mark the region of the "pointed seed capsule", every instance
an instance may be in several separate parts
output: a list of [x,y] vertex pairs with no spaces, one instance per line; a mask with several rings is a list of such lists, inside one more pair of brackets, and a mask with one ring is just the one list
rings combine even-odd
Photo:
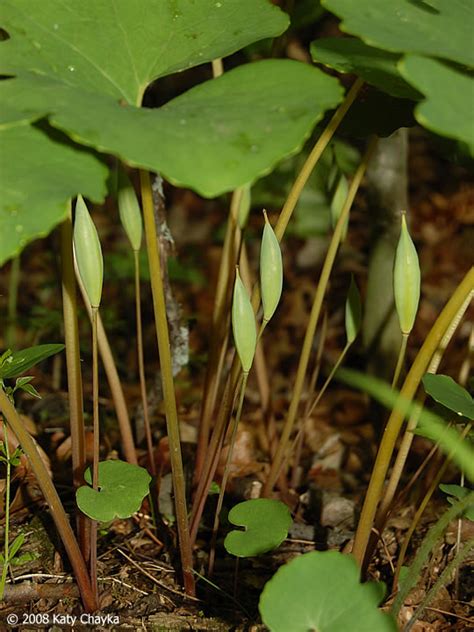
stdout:
[[232,322],[235,345],[241,362],[244,373],[248,373],[252,364],[255,352],[257,335],[254,312],[247,292],[242,282],[237,268],[234,288],[232,310]]
[[103,260],[101,247],[97,231],[82,196],[78,195],[75,210],[74,236],[73,237],[75,255],[79,272],[92,308],[93,307],[98,308],[100,303],[102,290],[103,278]]
[[260,258],[260,279],[263,309],[263,320],[268,322],[274,313],[277,307],[281,297],[283,281],[283,269],[280,245],[268,219],[266,212],[264,210],[265,223],[262,240]]
[[345,325],[347,340],[347,344],[352,344],[356,337],[360,329],[362,312],[361,297],[353,276],[352,276],[347,298],[345,308]]
[[420,270],[418,256],[414,245],[409,233],[407,225],[405,212],[402,212],[402,219],[401,232],[396,252],[394,266],[394,294],[396,307],[402,333],[408,335],[413,327],[418,308],[420,293]]
[[142,219],[138,200],[134,189],[128,177],[125,172],[120,170],[118,180],[118,189],[117,193],[119,213],[122,225],[130,242],[131,246],[134,251],[140,250],[142,239]]

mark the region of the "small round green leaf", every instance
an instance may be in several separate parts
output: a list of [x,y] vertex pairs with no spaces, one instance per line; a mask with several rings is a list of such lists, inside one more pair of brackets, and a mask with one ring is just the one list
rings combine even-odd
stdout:
[[467,390],[458,384],[450,376],[427,373],[422,380],[425,391],[437,402],[461,416],[464,416],[471,420],[474,420],[474,400]]
[[371,583],[361,584],[359,580],[360,570],[353,558],[336,551],[307,553],[282,566],[265,586],[260,598],[259,608],[264,624],[273,632],[306,632],[313,630],[320,632],[395,632],[397,628],[395,621],[391,616],[380,611],[377,606],[384,594],[383,584]]
[[140,250],[142,239],[142,219],[137,197],[134,188],[125,172],[122,169],[119,173],[118,184],[118,190],[117,195],[120,220],[130,242],[131,246],[134,251]]
[[248,373],[251,367],[255,353],[257,333],[256,332],[255,318],[251,303],[247,292],[241,280],[238,270],[237,269],[233,295],[232,314],[232,322],[235,346],[241,362],[244,373]]
[[408,230],[406,219],[406,214],[402,213],[402,221],[401,232],[395,256],[394,271],[394,294],[396,307],[402,333],[408,335],[412,330],[417,313],[420,295],[420,269],[418,257],[416,250]]
[[[116,518],[128,518],[139,510],[144,497],[148,494],[151,477],[144,468],[125,462],[116,460],[99,462],[99,489],[95,490],[91,487],[85,485],[79,488],[76,493],[76,499],[79,509],[92,519],[102,522],[110,521]],[[89,468],[85,474],[86,481],[91,484],[91,474]]]
[[74,237],[74,248],[78,269],[88,297],[92,307],[98,308],[100,304],[103,280],[103,260],[101,247],[97,231],[82,196],[78,195],[75,210]]
[[360,294],[353,277],[352,276],[345,307],[345,326],[347,339],[347,343],[350,344],[355,340],[360,328],[362,316],[362,310]]
[[260,278],[264,321],[268,322],[274,313],[277,307],[281,297],[283,281],[283,266],[280,245],[265,212],[265,223],[262,240],[260,259]]
[[276,548],[285,540],[292,522],[292,518],[287,506],[278,500],[266,499],[254,499],[240,503],[232,508],[228,515],[228,519],[233,525],[245,527],[246,531],[234,530],[225,537],[224,546],[228,552],[239,557],[249,557],[259,555]]

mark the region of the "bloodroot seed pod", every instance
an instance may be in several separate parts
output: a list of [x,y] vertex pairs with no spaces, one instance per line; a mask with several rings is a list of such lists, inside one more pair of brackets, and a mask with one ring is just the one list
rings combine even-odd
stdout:
[[263,318],[265,322],[268,322],[274,313],[277,307],[281,297],[283,281],[283,270],[281,250],[278,240],[264,210],[265,223],[262,240],[260,258],[260,279],[263,309]]
[[90,303],[93,308],[98,308],[100,304],[103,280],[103,260],[101,247],[97,231],[82,196],[78,195],[75,210],[74,237],[74,249],[78,270],[88,297]]
[[345,307],[345,325],[347,340],[347,344],[352,344],[360,330],[362,309],[360,294],[353,276],[352,276]]
[[254,312],[247,292],[242,282],[237,268],[234,288],[232,310],[232,321],[234,340],[235,344],[242,366],[243,372],[248,373],[252,364],[255,352],[257,335]]
[[120,220],[130,242],[131,246],[134,251],[139,251],[141,246],[142,238],[142,219],[137,197],[134,189],[127,175],[121,170],[119,174],[117,195]]
[[395,256],[394,271],[394,292],[395,302],[401,330],[404,335],[408,335],[412,330],[417,313],[420,295],[420,270],[418,256],[414,245],[409,233],[407,225],[405,212],[403,211],[401,221],[402,221],[401,232]]

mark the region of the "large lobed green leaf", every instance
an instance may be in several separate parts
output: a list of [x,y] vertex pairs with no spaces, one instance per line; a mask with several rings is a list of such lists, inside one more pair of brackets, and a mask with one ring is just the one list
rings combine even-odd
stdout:
[[48,114],[50,123],[68,133],[74,140],[117,155],[128,164],[160,172],[173,183],[193,188],[205,196],[212,197],[251,181],[268,172],[284,156],[298,150],[324,112],[337,105],[342,98],[342,90],[336,80],[305,64],[287,60],[267,60],[238,67],[219,78],[197,86],[158,109],[144,109],[122,103],[107,95],[78,90],[60,81],[39,75],[28,74],[0,83],[0,97],[5,105],[18,104]]
[[414,55],[408,55],[399,64],[400,72],[408,81],[425,95],[426,100],[415,107],[415,117],[420,124],[436,133],[459,140],[467,144],[474,157],[474,73],[453,68],[440,61]]
[[[214,196],[256,179],[269,171],[283,157],[298,150],[326,109],[335,107],[342,98],[342,90],[335,79],[297,62],[272,60],[241,67],[196,88],[156,110],[139,109],[144,90],[155,79],[231,53],[256,40],[279,35],[288,26],[288,17],[267,0],[143,0],[139,4],[123,0],[47,0],[35,3],[24,0],[5,0],[2,5],[2,25],[11,37],[0,44],[0,72],[18,77],[0,82],[4,123],[33,121],[47,117],[50,124],[69,135],[73,141],[118,156],[129,165],[159,171],[173,183],[193,188],[205,196]],[[85,151],[78,158],[72,146],[53,144],[44,133],[26,128],[9,132],[2,158],[8,163],[1,184],[3,198],[0,221],[9,238],[0,244],[0,262],[13,255],[30,240],[46,233],[64,217],[67,198],[79,193],[101,202],[105,193],[105,170],[93,154]],[[12,238],[11,230],[22,232]]]
[[342,19],[341,29],[361,38],[332,38],[312,43],[313,59],[343,72],[354,72],[367,81],[393,96],[407,97],[424,101],[415,108],[415,117],[420,124],[434,132],[464,142],[470,153],[474,156],[474,77],[472,70],[474,59],[472,28],[474,21],[474,3],[470,0],[363,0],[356,3],[351,0],[323,0],[323,4]]
[[104,164],[90,152],[84,150],[71,143],[54,140],[41,130],[26,124],[21,124],[0,126],[0,192],[0,265],[23,249],[25,245],[34,239],[48,234],[52,228],[66,217],[68,200],[80,192],[95,201],[102,201],[106,192],[105,182],[108,172]]
[[368,83],[378,87],[394,97],[409,98],[419,100],[421,95],[404,80],[399,71],[397,64],[401,58],[400,54],[387,51],[371,46],[356,38],[333,37],[318,39],[311,44],[311,54],[314,62],[321,63],[342,73],[356,73]]
[[360,583],[360,570],[352,557],[336,551],[314,551],[295,558],[281,567],[267,583],[260,597],[259,608],[264,623],[271,632],[307,632],[311,630],[322,632],[395,632],[397,628],[395,621],[391,616],[378,610],[378,605],[385,593],[385,586],[380,582]]
[[12,39],[1,46],[6,48],[2,55],[2,71],[16,74],[25,70],[33,70],[59,79],[70,86],[123,99],[128,103],[139,105],[147,85],[155,79],[232,53],[252,42],[268,37],[278,36],[289,26],[288,16],[265,0],[143,0],[134,3],[129,0],[45,0],[37,3],[30,0],[4,0],[2,4],[2,24]]
[[360,37],[368,44],[394,52],[411,53],[442,58],[468,65],[474,65],[474,48],[472,44],[472,27],[474,23],[474,3],[470,0],[360,0],[323,0],[323,5],[342,19],[341,29]]

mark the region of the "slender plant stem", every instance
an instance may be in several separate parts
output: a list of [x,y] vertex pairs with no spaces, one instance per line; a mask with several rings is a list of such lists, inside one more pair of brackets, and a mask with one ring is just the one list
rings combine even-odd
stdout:
[[235,395],[237,387],[234,383],[234,379],[238,381],[240,377],[240,372],[236,371],[227,381],[224,390],[216,423],[210,440],[208,452],[209,456],[206,462],[203,470],[203,474],[199,482],[194,503],[190,526],[191,542],[195,542],[200,521],[208,495],[208,491],[216,471],[228,421],[234,406]]
[[238,407],[234,422],[232,427],[232,431],[228,447],[228,453],[222,481],[219,493],[214,520],[209,559],[208,576],[211,577],[213,572],[217,534],[219,528],[220,516],[223,504],[224,497],[230,470],[238,425],[240,421],[248,377],[248,372],[243,374],[239,399]]
[[[381,533],[394,498],[410,450],[414,435],[414,432],[417,426],[421,409],[420,407],[417,411],[411,414],[396,457],[389,479],[378,509],[376,517],[376,532]],[[446,331],[427,368],[428,373],[436,373],[444,353],[456,330],[460,323],[473,295],[469,295],[456,314]],[[425,395],[422,395],[420,403],[422,406],[425,399]]]
[[[433,494],[437,489],[450,463],[452,458],[452,453],[445,460],[433,479],[412,520],[410,526],[405,535],[398,555],[396,568],[393,581],[393,590],[396,590],[400,573],[405,559],[407,550],[412,536],[431,498]],[[472,426],[469,423],[464,429],[460,436],[461,439],[465,438],[468,434]]]
[[[80,355],[79,332],[77,313],[77,300],[73,256],[73,229],[71,213],[71,204],[69,200],[67,217],[60,226],[60,243],[63,317],[69,406],[73,480],[73,485],[76,489],[83,484],[83,475],[86,464],[85,447],[85,432],[83,412],[83,397]],[[88,518],[78,510],[77,515],[77,527],[80,546],[86,561],[89,557]]]
[[359,77],[351,87],[342,103],[337,109],[311,151],[295,181],[280,214],[278,221],[274,229],[274,231],[279,241],[281,240],[304,187],[316,164],[329,143],[345,115],[355,100],[364,82]]
[[302,422],[292,447],[289,454],[294,454],[291,481],[291,486],[294,490],[298,485],[299,475],[299,466],[302,450],[306,424],[310,414],[309,412],[312,403],[310,399],[310,394],[315,390],[321,367],[322,356],[327,333],[327,325],[328,317],[326,309],[323,314],[323,318],[320,332],[320,336],[315,361],[315,365],[310,380],[308,390],[308,396]]
[[[93,404],[93,452],[92,475],[92,486],[94,490],[98,490],[99,486],[99,481],[98,477],[99,473],[100,435],[99,414],[99,387],[98,364],[98,346],[97,333],[98,307],[92,307],[92,382],[93,386],[92,390]],[[98,599],[97,564],[97,521],[91,520],[90,539],[91,544],[90,551],[90,572],[92,588],[97,599]]]
[[342,209],[331,240],[321,273],[304,339],[288,414],[283,429],[279,444],[271,466],[270,472],[264,487],[263,496],[269,496],[276,481],[282,465],[285,453],[289,445],[290,436],[296,419],[304,384],[307,369],[317,325],[330,276],[336,257],[350,209],[378,140],[374,136],[370,141],[349,188],[347,198]]
[[224,71],[222,58],[217,58],[213,60],[212,59],[212,63],[213,77],[216,78],[222,75]]
[[473,491],[462,499],[454,503],[438,520],[428,533],[418,551],[414,561],[410,567],[397,596],[392,606],[392,613],[396,616],[410,591],[418,579],[423,566],[434,546],[445,530],[451,521],[464,511],[468,507],[472,504],[474,497]]
[[204,464],[208,455],[207,451],[209,440],[212,414],[214,410],[224,359],[230,322],[229,316],[232,285],[230,281],[233,277],[237,260],[237,254],[240,248],[241,232],[238,226],[238,215],[243,192],[242,187],[233,191],[228,220],[219,269],[209,342],[209,353],[206,369],[200,418],[194,477],[195,485],[201,478]]
[[8,569],[10,564],[9,553],[9,541],[10,499],[11,489],[10,491],[11,479],[11,466],[7,426],[5,420],[3,420],[4,450],[6,461],[5,499],[4,497],[5,507],[5,518],[4,541],[4,551],[3,555],[4,559],[2,574],[0,581],[0,601],[3,600],[5,586]]
[[68,217],[61,225],[60,235],[61,239],[62,296],[65,343],[66,363],[68,382],[69,408],[73,474],[73,481],[76,488],[83,484],[83,473],[85,466],[85,436],[83,412],[83,401],[82,382],[80,358],[79,331],[77,315],[77,302],[73,258],[72,242],[73,230],[70,212]]
[[[391,459],[397,438],[403,422],[404,414],[400,407],[395,407],[392,412],[387,423],[374,466],[358,525],[352,553],[359,564],[363,565],[366,551],[378,504],[381,498],[385,478]],[[406,377],[400,393],[403,400],[412,400],[433,355],[455,316],[474,288],[474,268],[471,268],[457,288],[434,324],[410,369]]]
[[440,588],[448,583],[453,572],[457,570],[462,563],[469,555],[474,548],[474,538],[470,538],[454,557],[446,566],[434,584],[425,596],[403,629],[403,632],[409,632],[417,620],[436,595]]
[[330,372],[319,392],[307,411],[306,416],[309,417],[317,406],[326,391],[334,376],[337,371],[342,363],[352,343],[346,343],[337,360],[334,366]]
[[[276,237],[281,241],[303,189],[316,164],[354,101],[363,84],[362,79],[357,79],[351,87],[342,103],[337,109],[311,151],[295,181],[280,214],[278,221],[274,229]],[[230,412],[241,372],[240,360],[235,355],[224,390],[222,404],[219,409],[217,419],[209,447],[209,464],[206,475],[200,477],[193,507],[191,530],[192,540],[196,537],[198,527],[204,507],[212,477],[217,466],[216,456],[213,451],[218,449],[221,436]],[[251,300],[253,309],[256,314],[260,305],[260,290],[257,284],[253,290]]]
[[[109,386],[111,391],[121,435],[123,452],[127,461],[133,464],[137,464],[137,457],[133,437],[132,429],[123,391],[120,380],[112,353],[102,321],[100,313],[97,316],[97,327],[98,345],[104,369],[106,373]],[[76,279],[80,289],[87,312],[88,310],[89,317],[92,321],[92,310],[75,262],[75,269]]]
[[184,584],[187,594],[194,596],[195,591],[192,556],[187,514],[185,484],[182,460],[178,419],[173,379],[169,336],[161,268],[154,214],[153,200],[149,173],[145,171],[140,171],[141,194],[152,291],[156,329],[165,407],[175,501],[175,507]]
[[12,259],[9,278],[8,291],[7,320],[7,325],[5,333],[5,339],[7,348],[14,350],[16,345],[17,307],[18,293],[20,278],[20,255],[18,255]]
[[136,318],[137,346],[137,354],[141,395],[148,454],[149,467],[152,475],[156,476],[156,466],[154,456],[151,430],[147,397],[145,373],[144,361],[143,344],[141,305],[140,272],[139,251],[134,250],[135,292]]
[[404,362],[406,353],[408,338],[408,334],[402,332],[402,337],[396,366],[393,377],[392,384],[391,383],[392,388],[396,388]]
[[56,490],[52,482],[37,448],[33,440],[24,426],[17,412],[4,391],[0,388],[0,407],[11,429],[16,436],[23,450],[27,457],[48,505],[72,566],[85,608],[89,612],[97,611],[97,601],[94,594],[84,559]]

